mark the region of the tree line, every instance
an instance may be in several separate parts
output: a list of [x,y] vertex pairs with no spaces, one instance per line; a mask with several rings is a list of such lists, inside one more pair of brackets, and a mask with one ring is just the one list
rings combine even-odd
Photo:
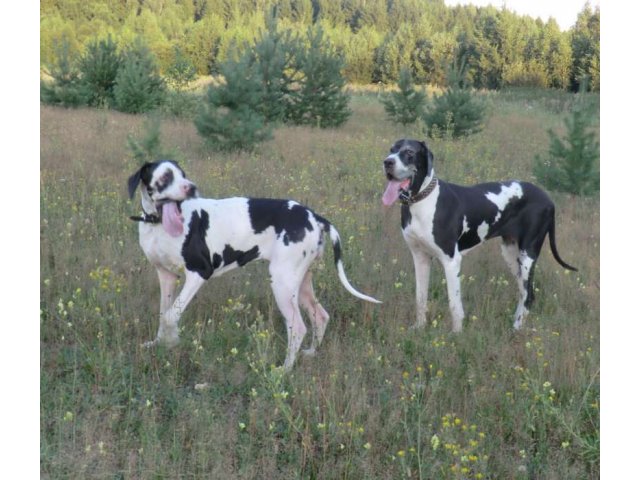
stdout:
[[447,7],[441,0],[65,0],[41,0],[40,42],[41,64],[46,71],[54,66],[63,44],[70,56],[80,56],[89,44],[97,39],[111,38],[124,50],[141,39],[156,58],[161,74],[176,66],[176,56],[188,61],[199,75],[219,74],[222,66],[237,50],[238,45],[253,44],[275,11],[279,27],[304,37],[310,26],[320,26],[343,61],[343,75],[348,82],[360,84],[398,82],[401,68],[408,68],[416,83],[445,86],[448,66],[464,57],[467,67],[467,83],[476,88],[498,89],[507,86],[529,86],[577,90],[582,78],[589,75],[592,90],[599,90],[599,34],[600,12],[586,4],[569,31],[563,33],[553,18],[546,22],[517,14],[505,8],[463,6]]

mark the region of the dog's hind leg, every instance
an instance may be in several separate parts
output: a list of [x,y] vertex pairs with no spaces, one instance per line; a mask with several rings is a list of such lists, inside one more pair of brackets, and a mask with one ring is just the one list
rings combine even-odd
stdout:
[[276,301],[280,311],[284,317],[287,332],[288,342],[287,352],[284,364],[284,368],[287,372],[292,368],[306,332],[306,327],[303,321],[299,306],[299,295],[303,274],[288,264],[276,264],[276,262],[272,261],[269,269],[271,274],[272,288]]
[[[532,304],[534,299],[533,278],[533,274],[537,256],[531,256],[533,252],[529,253],[525,250],[520,248],[516,242],[507,238],[503,238],[503,242],[501,246],[502,255],[514,276],[518,285],[519,293],[519,298],[514,317],[514,321],[513,328],[517,330],[521,328]],[[536,244],[534,250],[538,253],[540,249]]]
[[201,286],[207,281],[198,274],[187,270],[185,277],[185,284],[180,293],[176,298],[173,303],[165,312],[160,315],[160,323],[158,333],[156,339],[151,342],[147,342],[144,346],[150,346],[158,343],[162,343],[170,347],[176,346],[179,342],[178,325],[180,317]]
[[509,268],[509,269],[516,279],[518,278],[520,269],[518,263],[519,251],[516,241],[504,238],[501,244],[501,252],[503,257]]
[[329,321],[329,315],[315,297],[312,281],[312,274],[309,269],[305,274],[300,289],[299,297],[300,303],[307,313],[311,321],[313,335],[311,347],[302,352],[307,355],[314,355],[317,349],[320,345],[323,339],[325,331]]

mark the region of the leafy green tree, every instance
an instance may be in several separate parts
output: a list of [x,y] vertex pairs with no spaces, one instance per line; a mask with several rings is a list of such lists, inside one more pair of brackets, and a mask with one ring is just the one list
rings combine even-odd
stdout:
[[457,52],[457,42],[454,34],[449,32],[435,33],[431,39],[432,47],[430,53],[433,63],[432,62],[433,71],[430,76],[430,82],[439,86],[446,86],[448,71],[448,67],[455,60]]
[[40,97],[42,102],[46,104],[56,105],[66,107],[77,107],[82,105],[86,105],[88,95],[85,86],[80,77],[80,71],[77,66],[75,61],[70,52],[69,43],[64,37],[57,50],[57,58],[50,72],[52,80],[41,80],[40,89]]
[[217,150],[252,150],[258,143],[272,138],[272,131],[260,111],[263,94],[263,87],[260,74],[255,63],[251,62],[249,56],[244,56],[238,61],[228,60],[220,66],[225,82],[218,86],[210,86],[207,91],[206,98],[195,120],[195,125],[199,133],[211,147]]
[[139,113],[149,111],[161,105],[165,97],[166,89],[164,81],[159,74],[157,65],[154,57],[148,48],[140,41],[136,41],[134,45],[124,52],[122,65],[116,77],[116,84],[114,88],[115,106],[117,110],[129,113]]
[[449,135],[454,138],[476,133],[482,130],[485,113],[485,106],[475,97],[467,86],[465,79],[466,64],[463,59],[459,67],[455,64],[450,68],[449,79],[449,85],[443,94],[434,96],[431,104],[427,108],[422,118],[425,124],[426,133],[430,138],[442,134]]
[[374,60],[374,53],[380,44],[383,37],[375,27],[367,26],[360,29],[357,34],[353,34],[347,26],[335,29],[335,33],[332,37],[332,42],[344,57],[345,64],[343,70],[343,74],[349,82],[364,84],[368,84],[372,82],[375,65]]
[[599,9],[592,11],[590,5],[586,4],[578,16],[577,22],[572,29],[571,38],[573,57],[571,76],[571,87],[573,91],[578,91],[581,81],[586,74],[591,77],[590,85],[593,90],[599,90],[600,39],[600,14]]
[[64,41],[67,45],[65,47],[71,57],[79,57],[82,53],[83,49],[83,45],[77,38],[77,32],[74,23],[70,20],[62,16],[59,12],[52,10],[48,15],[41,15],[40,24],[40,61],[42,65],[49,66],[56,64],[59,59],[61,46]]
[[[132,11],[125,20],[123,26],[121,33],[121,45],[134,45],[138,38],[142,38],[147,48],[154,56],[159,69],[164,71],[172,60],[172,47],[171,43],[163,31],[161,24],[161,19],[159,14],[153,11],[154,5],[152,2],[142,2],[141,7],[139,11]],[[163,2],[159,2],[156,10],[160,8]]]
[[388,117],[392,121],[405,125],[415,123],[418,118],[423,114],[426,104],[426,93],[416,90],[413,81],[410,70],[404,66],[400,71],[400,77],[398,83],[399,91],[395,91],[385,95],[381,100],[383,104]]
[[315,23],[325,23],[333,27],[345,25],[345,11],[341,3],[334,0],[314,0],[313,4],[314,8],[313,21]]
[[473,77],[474,81],[473,85],[477,88],[483,88],[497,89],[502,86],[502,78],[501,74],[503,66],[503,60],[499,52],[502,41],[498,13],[495,8],[489,7],[480,11],[476,19],[471,49],[473,53],[468,60],[470,69],[473,70]]
[[546,22],[527,16],[520,16],[505,8],[465,6],[448,7],[440,0],[122,0],[116,2],[101,0],[43,0],[40,4],[40,43],[41,63],[48,66],[56,60],[54,46],[64,35],[70,43],[70,52],[80,54],[92,39],[113,36],[121,47],[133,44],[136,37],[141,36],[157,60],[161,72],[167,72],[174,60],[174,46],[179,46],[200,74],[219,73],[219,65],[236,52],[235,46],[254,41],[257,32],[264,28],[274,11],[279,11],[278,26],[302,36],[308,27],[321,25],[345,61],[343,73],[349,81],[365,83],[375,82],[396,83],[401,65],[411,66],[415,82],[445,85],[447,65],[453,58],[452,51],[459,50],[467,56],[471,83],[475,88],[499,88],[504,85],[529,85],[577,90],[581,76],[590,75],[592,90],[599,90],[599,10],[586,5],[570,32],[560,32],[555,21]]
[[374,82],[392,83],[397,81],[399,77],[399,72],[402,65],[409,65],[411,62],[411,54],[414,48],[414,36],[409,25],[403,24],[398,32],[394,34],[388,34],[384,41],[376,50],[374,54],[375,62],[375,67],[373,75]]
[[296,124],[305,124],[317,126],[323,128],[340,126],[347,120],[351,112],[348,107],[349,98],[344,89],[346,82],[341,72],[343,65],[343,59],[326,39],[322,28],[309,28],[307,36],[308,46],[302,53],[300,71],[302,76],[300,80],[300,89],[292,92],[292,102],[287,116],[289,120]]
[[534,175],[550,190],[561,191],[577,195],[593,195],[599,191],[599,145],[594,128],[596,122],[595,107],[585,99],[586,82],[583,82],[576,106],[568,117],[564,120],[566,135],[561,138],[554,130],[549,129],[550,145],[546,159],[537,155],[534,167]]
[[179,44],[181,49],[190,59],[197,71],[197,73],[202,75],[214,73],[218,71],[218,55],[220,47],[222,34],[225,28],[223,19],[215,14],[210,14],[192,24],[188,27],[182,40]]
[[551,20],[545,25],[544,32],[546,40],[545,42],[548,46],[545,53],[545,62],[548,68],[549,86],[555,88],[564,89],[568,88],[571,77],[571,48],[569,35],[561,32],[558,25],[555,21]]
[[82,81],[85,85],[88,92],[88,105],[93,106],[101,107],[104,106],[112,106],[115,101],[114,90],[117,76],[122,64],[122,56],[118,51],[118,47],[115,41],[109,36],[103,40],[96,40],[88,44],[85,52],[80,61],[79,65]]

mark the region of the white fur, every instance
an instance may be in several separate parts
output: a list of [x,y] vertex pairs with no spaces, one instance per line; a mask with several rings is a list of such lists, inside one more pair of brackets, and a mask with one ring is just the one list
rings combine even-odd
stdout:
[[523,194],[521,185],[517,182],[512,182],[511,184],[502,186],[500,192],[496,194],[491,192],[487,193],[486,198],[498,207],[498,212],[492,223],[495,223],[499,220],[507,204],[514,198],[521,198]]

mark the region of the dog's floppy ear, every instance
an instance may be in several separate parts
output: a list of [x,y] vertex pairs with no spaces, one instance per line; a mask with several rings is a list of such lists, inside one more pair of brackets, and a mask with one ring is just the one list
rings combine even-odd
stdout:
[[141,169],[134,173],[128,180],[128,191],[130,199],[133,199],[136,190],[138,185],[139,185],[141,177]]
[[146,168],[148,168],[151,164],[147,162],[136,172],[128,179],[128,191],[130,199],[133,199],[136,190],[141,180],[143,172]]
[[420,140],[419,144],[423,147],[427,164],[426,166],[427,168],[427,172],[430,172],[433,167],[433,162],[434,158],[432,153],[430,149],[427,146],[426,142]]

